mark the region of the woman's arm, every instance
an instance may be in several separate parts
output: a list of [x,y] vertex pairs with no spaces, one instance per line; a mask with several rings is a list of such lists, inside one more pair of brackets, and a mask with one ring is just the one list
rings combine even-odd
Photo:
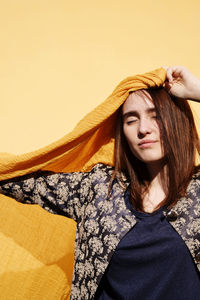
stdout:
[[84,204],[86,204],[86,200],[89,201],[90,179],[90,173],[84,173],[80,172],[74,173],[61,173],[55,174],[44,172],[37,172],[29,175],[8,180],[0,182],[0,193],[1,193],[16,199],[18,201],[25,203],[38,204],[48,211],[52,213],[64,215],[74,219],[77,223],[81,217],[81,213],[84,208]]
[[164,67],[167,73],[167,79],[165,83],[164,82],[164,87],[166,88],[169,93],[177,97],[185,99],[189,99],[193,100],[200,101],[200,79],[199,79],[195,76],[188,70],[185,67],[181,66],[175,66],[171,67]]

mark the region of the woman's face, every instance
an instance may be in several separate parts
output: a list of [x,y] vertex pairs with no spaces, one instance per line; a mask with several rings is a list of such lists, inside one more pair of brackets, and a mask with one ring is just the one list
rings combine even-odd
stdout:
[[153,101],[151,97],[146,90],[138,94],[134,93],[130,94],[123,106],[122,112],[123,114],[123,130],[128,143],[131,150],[134,155],[140,160],[148,164],[158,161],[161,161],[163,157],[163,152],[160,139],[160,132],[159,127],[157,122],[157,118]]

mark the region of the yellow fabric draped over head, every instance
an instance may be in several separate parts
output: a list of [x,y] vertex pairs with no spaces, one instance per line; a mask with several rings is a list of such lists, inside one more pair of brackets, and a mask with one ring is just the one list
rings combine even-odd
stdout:
[[[62,216],[51,215],[39,207],[34,205],[21,204],[5,196],[1,196],[1,202],[0,217],[2,221],[0,227],[1,260],[0,267],[0,292],[2,299],[69,299],[70,287],[72,276],[74,246],[75,224],[74,222]],[[114,136],[116,117],[116,112],[126,99],[131,91],[156,87],[161,86],[165,80],[166,74],[165,69],[161,68],[154,71],[141,75],[130,77],[122,81],[105,101],[80,121],[73,131],[54,143],[48,146],[33,152],[21,155],[14,155],[3,153],[0,158],[0,181],[40,170],[48,170],[56,172],[60,172],[89,171],[96,163],[101,162],[110,165],[114,164]]]
[[101,104],[95,109],[83,118],[77,125],[72,132],[68,134],[61,139],[39,150],[26,154],[16,156],[3,154],[5,155],[0,160],[0,180],[23,175],[40,169],[60,172],[89,171],[96,163],[101,162],[109,165],[113,165],[114,142],[114,124],[116,116],[115,112],[121,106],[128,96],[130,92],[140,89],[144,89],[161,86],[166,78],[166,74],[165,69],[161,68],[154,71],[140,75],[129,77],[124,80],[118,85],[110,96]]

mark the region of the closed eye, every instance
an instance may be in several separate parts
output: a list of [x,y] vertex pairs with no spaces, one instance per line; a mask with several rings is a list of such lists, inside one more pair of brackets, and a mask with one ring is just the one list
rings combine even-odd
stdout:
[[126,122],[125,123],[129,125],[138,121],[138,118],[127,118]]

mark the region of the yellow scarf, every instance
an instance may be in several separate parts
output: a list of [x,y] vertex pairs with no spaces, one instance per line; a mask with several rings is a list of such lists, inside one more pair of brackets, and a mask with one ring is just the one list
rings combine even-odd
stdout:
[[[74,246],[75,222],[62,216],[51,215],[38,206],[18,203],[12,199],[1,195],[1,202],[0,217],[1,221],[0,230],[0,255],[1,259],[0,268],[0,294],[2,299],[69,299],[72,274]],[[39,170],[50,170],[56,172],[60,172],[89,171],[96,163],[101,162],[113,166],[114,142],[114,134],[117,109],[121,106],[128,96],[130,92],[136,90],[144,88],[158,87],[162,85],[166,77],[165,69],[161,68],[154,71],[141,75],[130,77],[122,81],[105,101],[80,121],[73,131],[51,145],[30,153],[21,155],[12,155],[3,153],[0,158],[0,180],[16,177]]]
[[109,165],[113,165],[114,139],[114,123],[117,109],[121,106],[128,96],[130,92],[138,89],[156,87],[160,86],[165,81],[166,73],[163,67],[154,71],[141,75],[129,77],[121,82],[107,99],[95,109],[83,118],[77,125],[72,132],[68,134],[61,139],[41,149],[27,154],[19,155],[4,155],[0,160],[0,180],[11,178],[39,170],[39,169],[48,170],[59,172],[89,171],[96,163],[101,162]]

